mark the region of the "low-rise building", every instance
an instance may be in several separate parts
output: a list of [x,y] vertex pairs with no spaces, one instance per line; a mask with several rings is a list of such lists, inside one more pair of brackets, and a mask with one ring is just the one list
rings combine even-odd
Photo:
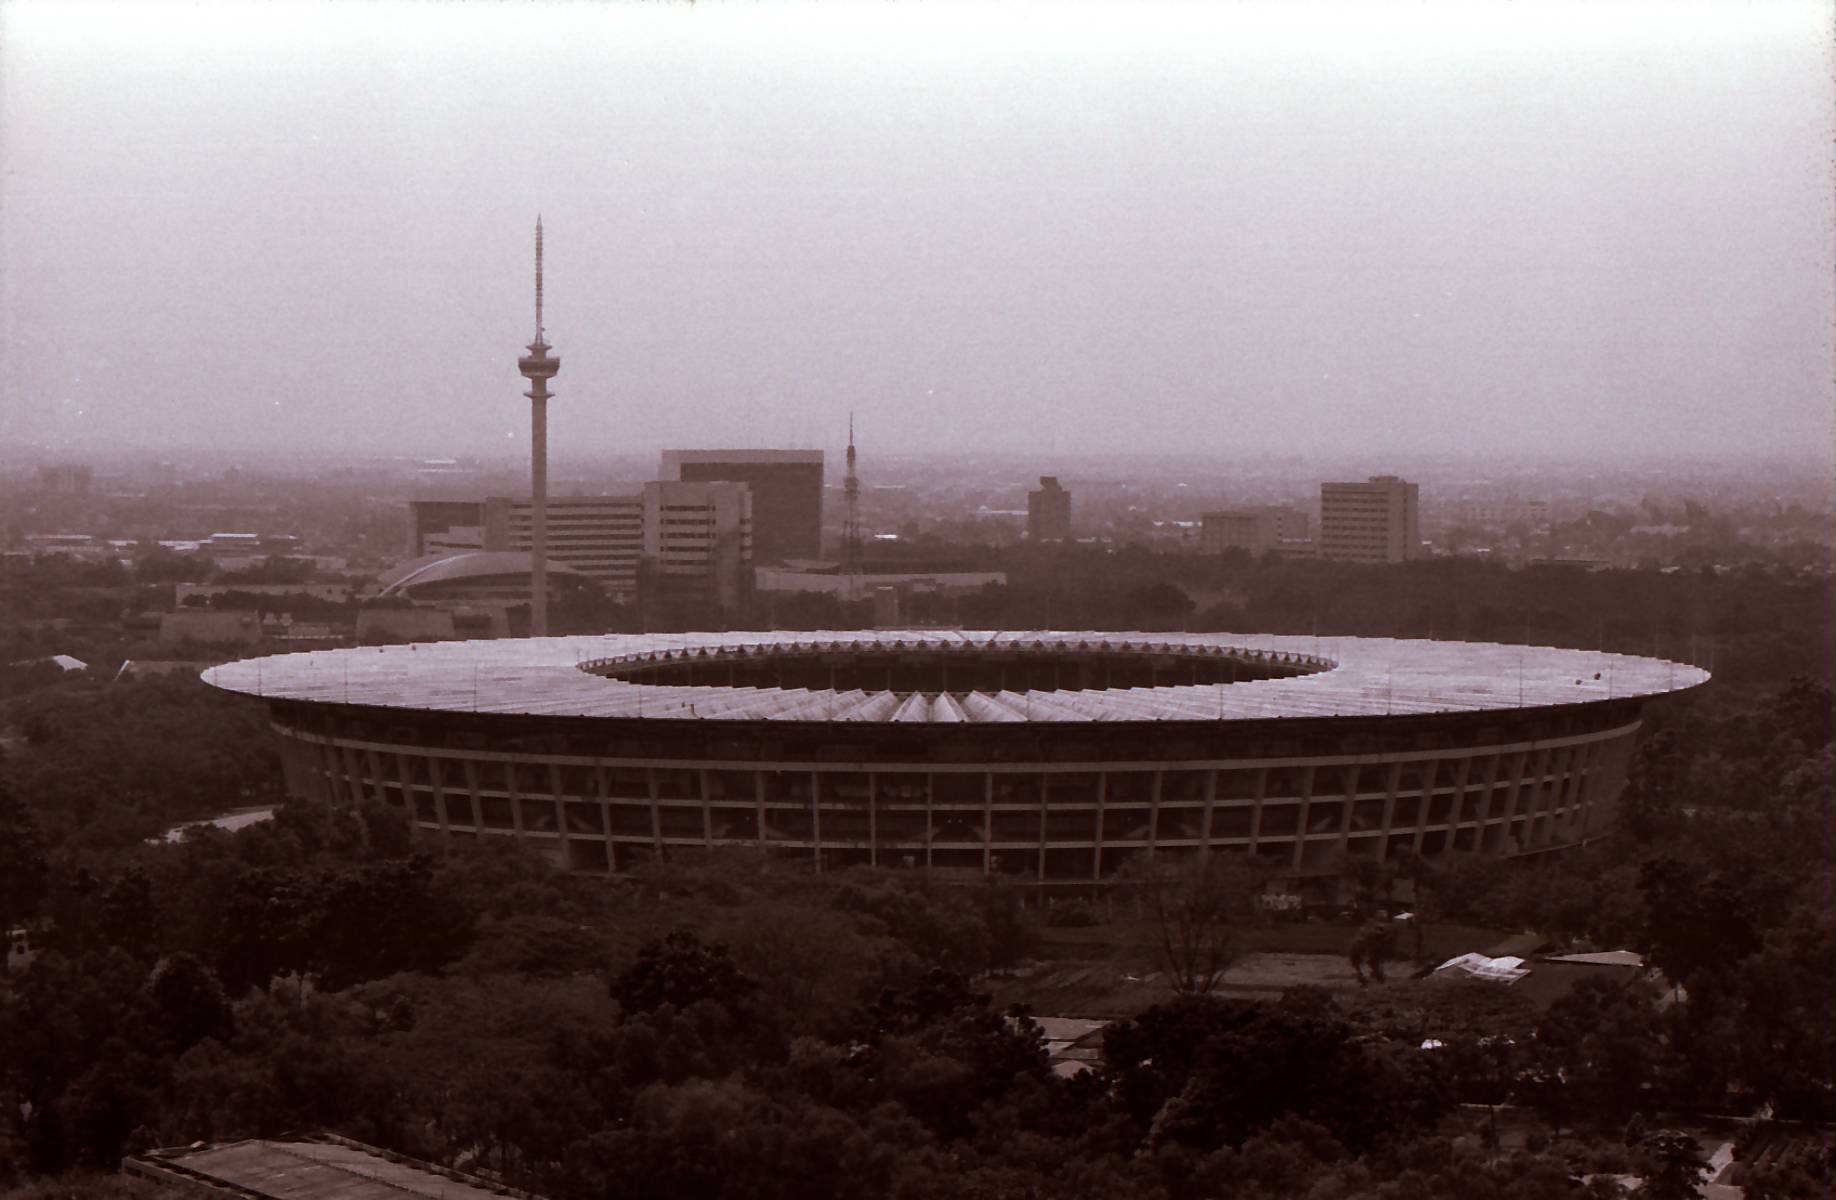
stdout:
[[188,641],[208,643],[255,643],[261,640],[263,632],[261,614],[253,610],[217,610],[202,608],[186,608],[160,614],[159,639],[163,644]]
[[[665,599],[680,599],[684,593],[722,608],[737,608],[749,590],[752,559],[752,500],[746,483],[652,481],[634,496],[550,497],[546,504],[547,560],[593,579],[617,600],[634,601],[646,583]],[[417,560],[477,551],[529,553],[533,550],[533,503],[525,498],[492,497],[478,502],[410,501],[410,549]]]
[[420,1198],[452,1200],[541,1200],[539,1196],[476,1176],[332,1134],[322,1133],[158,1149],[122,1160],[122,1172],[169,1187],[177,1195],[234,1196],[254,1200],[413,1200]]
[[1262,505],[1203,513],[1199,542],[1200,553],[1218,554],[1230,549],[1242,549],[1257,555],[1279,550],[1297,543],[1305,543],[1311,550],[1309,515],[1303,510],[1277,505]]

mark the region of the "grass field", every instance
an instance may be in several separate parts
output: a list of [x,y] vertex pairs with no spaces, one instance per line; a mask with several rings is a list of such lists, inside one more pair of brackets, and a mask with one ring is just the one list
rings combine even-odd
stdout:
[[[1161,968],[1158,926],[1146,921],[1125,921],[1084,928],[1039,928],[1032,960],[1014,971],[984,981],[999,1006],[1024,1003],[1036,1014],[1104,1018],[1126,1017],[1172,998],[1173,992]],[[1310,985],[1343,991],[1361,986],[1345,955],[1356,926],[1300,922],[1243,929],[1237,938],[1237,957],[1220,982],[1219,994],[1273,999],[1292,986]],[[1504,931],[1451,925],[1431,925],[1424,928],[1423,959],[1434,964],[1465,951],[1485,949],[1508,936]],[[1413,939],[1405,932],[1398,945],[1399,959],[1390,967],[1391,978],[1404,978],[1415,970]]]
[[[1036,931],[1037,955],[1042,958],[1076,958],[1097,950],[1141,950],[1156,953],[1161,936],[1154,922],[1129,920],[1082,928],[1041,927]],[[1351,924],[1293,922],[1243,928],[1237,932],[1236,943],[1243,953],[1283,953],[1345,956],[1358,927]],[[1425,925],[1423,933],[1423,956],[1436,963],[1464,952],[1482,950],[1510,936],[1509,931],[1454,925]],[[1405,927],[1400,930],[1398,953],[1406,957],[1414,956],[1413,934]]]

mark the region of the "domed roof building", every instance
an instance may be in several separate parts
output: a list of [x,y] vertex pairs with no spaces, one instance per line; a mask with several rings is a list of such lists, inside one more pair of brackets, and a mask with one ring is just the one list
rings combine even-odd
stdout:
[[[419,603],[529,603],[532,554],[520,551],[473,551],[420,558],[396,567],[382,577],[379,598],[397,597]],[[590,578],[566,564],[552,561],[547,564],[547,584],[551,597],[564,590],[596,586]]]

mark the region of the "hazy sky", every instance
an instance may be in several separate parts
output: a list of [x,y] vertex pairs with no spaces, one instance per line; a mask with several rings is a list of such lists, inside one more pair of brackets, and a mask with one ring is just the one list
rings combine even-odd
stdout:
[[570,452],[684,445],[840,445],[853,407],[866,449],[1287,450],[1831,452],[1833,419],[1832,10],[1829,2],[1127,6],[366,4],[116,6],[0,0],[1,439],[74,454],[89,446],[210,444],[449,453],[526,447],[528,406],[514,360],[532,334],[531,227],[539,209],[547,227],[547,327],[563,363],[550,413],[555,445]]

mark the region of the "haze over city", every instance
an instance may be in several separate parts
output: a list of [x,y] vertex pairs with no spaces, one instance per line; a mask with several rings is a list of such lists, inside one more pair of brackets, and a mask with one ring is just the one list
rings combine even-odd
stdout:
[[539,210],[548,228],[548,334],[564,361],[551,421],[560,452],[646,455],[667,444],[838,446],[849,409],[880,450],[1229,455],[1236,452],[1829,458],[1832,434],[1831,44],[1828,4],[1000,7],[919,6],[49,5],[2,6],[0,441],[51,458],[140,447],[524,455],[529,437],[514,356],[530,334],[530,229]]
[[1449,1200],[1822,1200],[1836,1187],[1836,0],[1117,3],[0,3],[0,1200],[333,1200],[888,1200]]

